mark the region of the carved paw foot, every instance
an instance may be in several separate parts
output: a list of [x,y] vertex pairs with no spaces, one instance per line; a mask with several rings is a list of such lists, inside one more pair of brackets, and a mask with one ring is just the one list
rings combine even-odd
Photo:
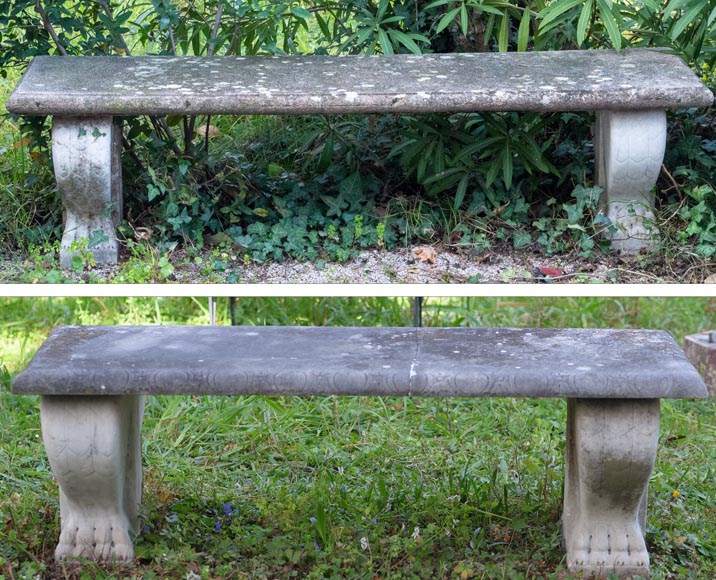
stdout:
[[607,217],[618,231],[608,235],[612,243],[612,248],[621,252],[630,254],[637,253],[643,248],[651,247],[659,232],[654,223],[655,217],[651,209],[643,204],[637,203],[629,203],[615,202],[610,204]]
[[590,522],[585,525],[576,527],[570,542],[568,539],[568,568],[573,571],[583,571],[585,578],[592,575],[605,579],[610,573],[622,578],[637,576],[648,577],[649,558],[642,533],[638,525],[617,525],[605,523]]
[[134,550],[127,523],[122,521],[121,517],[99,517],[97,518],[71,518],[63,525],[58,546],[55,552],[55,560],[85,559],[98,562],[124,562],[131,561],[134,557]]

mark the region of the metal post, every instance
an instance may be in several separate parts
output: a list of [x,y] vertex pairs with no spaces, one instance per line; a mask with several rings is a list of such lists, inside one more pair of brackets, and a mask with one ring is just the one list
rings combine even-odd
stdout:
[[424,297],[413,297],[413,326],[418,328],[422,327],[422,315],[423,303]]
[[231,325],[233,326],[237,326],[236,311],[236,298],[234,297],[230,297],[229,300],[230,311]]
[[216,326],[216,305],[217,299],[214,297],[209,297],[208,300],[209,317],[211,326]]

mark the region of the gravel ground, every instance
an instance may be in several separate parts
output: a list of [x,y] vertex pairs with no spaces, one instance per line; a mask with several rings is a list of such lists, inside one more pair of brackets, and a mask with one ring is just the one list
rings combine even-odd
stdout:
[[[363,284],[558,283],[562,284],[587,283],[700,283],[716,281],[714,264],[699,260],[685,251],[669,261],[660,255],[648,254],[633,256],[602,255],[586,259],[575,254],[548,257],[530,250],[515,251],[510,248],[495,248],[477,255],[444,251],[428,246],[416,246],[390,251],[368,249],[345,263],[325,262],[301,262],[290,260],[260,264],[246,263],[238,256],[220,255],[221,269],[213,266],[217,261],[217,253],[207,249],[197,257],[188,257],[184,250],[175,251],[168,257],[175,270],[167,277],[159,275],[159,268],[143,282],[157,284],[220,284],[228,282],[259,284]],[[57,278],[56,264],[33,264],[28,257],[15,255],[10,259],[0,260],[0,283],[48,283]],[[121,282],[136,281],[137,276],[129,276],[128,271],[133,267],[123,255],[118,266],[95,267],[83,273],[64,271],[62,282]]]
[[[564,272],[561,276],[552,277],[550,281],[569,282],[612,281],[617,274],[609,263],[594,264],[584,263],[578,260],[569,261],[541,258],[532,254],[504,254],[492,253],[470,258],[459,254],[444,252],[435,254],[434,263],[422,261],[415,255],[422,248],[414,248],[410,251],[366,251],[346,263],[329,263],[319,270],[314,264],[305,262],[286,262],[263,265],[251,264],[244,268],[242,274],[245,282],[256,283],[374,283],[378,284],[409,283],[429,284],[436,283],[510,283],[546,281],[539,268],[548,266]],[[644,282],[651,281],[648,276],[643,275],[632,281]]]

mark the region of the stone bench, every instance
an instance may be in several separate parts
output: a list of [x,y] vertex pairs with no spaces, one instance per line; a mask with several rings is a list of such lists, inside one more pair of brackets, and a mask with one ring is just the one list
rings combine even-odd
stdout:
[[89,239],[98,231],[109,240],[91,248],[98,263],[116,263],[119,254],[115,229],[121,217],[121,126],[112,118],[135,115],[396,113],[401,114],[494,111],[596,111],[596,180],[603,188],[602,209],[619,231],[610,235],[614,248],[631,253],[651,244],[656,231],[648,222],[653,219],[654,189],[666,148],[666,109],[711,106],[714,96],[678,57],[654,50],[634,49],[617,53],[609,51],[399,55],[386,56],[234,57],[36,57],[6,103],[7,110],[21,115],[53,115],[52,148],[56,179],[64,200],[65,226],[60,255],[62,265],[70,265],[72,241]]
[[566,477],[562,525],[569,570],[601,575],[648,575],[649,557],[644,539],[647,487],[656,456],[661,398],[706,398],[706,385],[671,337],[666,332],[635,330],[280,327],[70,327],[57,328],[14,382],[13,393],[41,395],[42,432],[49,460],[60,489],[61,533],[55,557],[80,557],[103,561],[132,559],[142,478],[140,434],[144,394],[311,396],[317,395],[451,397],[556,397],[568,399]]

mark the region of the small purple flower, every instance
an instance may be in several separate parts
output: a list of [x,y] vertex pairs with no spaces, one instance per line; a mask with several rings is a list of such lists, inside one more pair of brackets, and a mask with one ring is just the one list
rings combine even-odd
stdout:
[[216,520],[214,523],[214,532],[220,532],[222,529],[222,525],[220,521]]
[[222,509],[225,516],[230,517],[236,513],[236,509],[234,509],[231,503],[227,502],[222,504]]

